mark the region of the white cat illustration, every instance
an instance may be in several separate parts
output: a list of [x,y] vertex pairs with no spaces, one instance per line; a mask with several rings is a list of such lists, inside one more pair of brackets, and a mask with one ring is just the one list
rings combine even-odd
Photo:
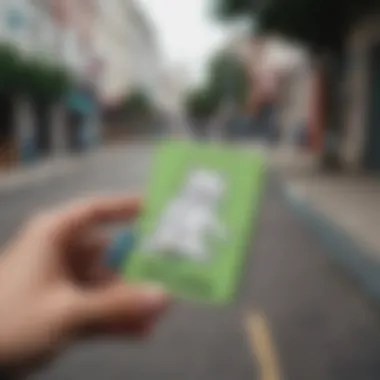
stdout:
[[218,218],[218,206],[225,192],[225,184],[221,175],[214,171],[203,169],[199,169],[190,171],[185,181],[183,188],[177,196],[169,202],[160,219],[156,230],[152,237],[148,238],[144,245],[144,249],[153,252],[168,253],[203,261],[210,259],[210,252],[207,251],[206,240],[209,236],[215,236],[220,239],[225,238],[226,232],[224,227],[220,222]]

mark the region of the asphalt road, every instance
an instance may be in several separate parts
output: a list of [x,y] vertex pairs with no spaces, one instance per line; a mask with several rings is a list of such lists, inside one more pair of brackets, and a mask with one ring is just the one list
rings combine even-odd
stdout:
[[[187,303],[176,304],[164,319],[151,339],[143,342],[101,341],[77,344],[44,371],[35,376],[36,380],[114,379],[143,380],[174,379],[209,380],[247,380],[252,379],[325,380],[380,379],[380,335],[379,312],[375,305],[365,297],[347,275],[332,263],[318,241],[286,207],[275,184],[270,182],[266,188],[260,220],[255,232],[256,238],[250,248],[236,302],[224,308],[216,308]],[[152,154],[148,146],[130,146],[108,150],[88,158],[79,159],[77,166],[70,174],[28,187],[0,194],[0,238],[3,242],[28,215],[39,209],[76,197],[97,193],[128,191],[140,191],[143,187]]]

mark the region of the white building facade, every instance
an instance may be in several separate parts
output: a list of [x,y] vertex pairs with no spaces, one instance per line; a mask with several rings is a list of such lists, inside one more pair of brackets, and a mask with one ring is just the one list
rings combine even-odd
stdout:
[[[77,78],[76,83],[90,83],[92,79],[91,67],[95,58],[93,44],[93,23],[95,11],[94,0],[4,0],[0,2],[0,42],[11,45],[23,53],[25,57],[51,62],[66,69]],[[18,110],[15,114],[15,129],[20,145],[24,145],[24,139],[30,145],[36,143],[31,141],[36,134],[39,127],[34,120],[32,108],[29,100],[18,96],[17,101]],[[58,153],[66,151],[64,134],[67,128],[63,123],[62,109],[63,101],[51,109],[50,145],[49,149],[50,153]]]
[[96,52],[102,63],[102,71],[99,83],[99,91],[105,104],[117,103],[135,88],[142,88],[151,93],[155,92],[159,79],[159,73],[160,59],[154,31],[150,22],[134,0],[98,0],[95,27],[95,40]]
[[51,16],[44,2],[36,0],[5,0],[0,3],[0,38],[2,42],[9,43],[16,47],[20,50],[27,54],[53,56],[57,56],[57,36],[58,30],[56,29]]

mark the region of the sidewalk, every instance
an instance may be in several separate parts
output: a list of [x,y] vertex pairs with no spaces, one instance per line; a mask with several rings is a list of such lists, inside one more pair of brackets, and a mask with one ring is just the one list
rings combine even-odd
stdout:
[[53,178],[61,177],[68,173],[72,172],[76,168],[78,167],[78,163],[83,162],[83,157],[63,156],[65,157],[53,158],[47,158],[39,162],[26,166],[18,167],[11,170],[5,170],[0,172],[0,194],[19,189],[28,186],[33,186],[34,184],[38,184],[48,179]]
[[380,177],[348,174],[329,175],[319,171],[316,156],[289,149],[283,149],[271,153],[271,165],[279,174],[284,184],[284,192],[285,198],[293,209],[318,236],[338,261],[349,269],[357,277],[370,293],[380,299]]

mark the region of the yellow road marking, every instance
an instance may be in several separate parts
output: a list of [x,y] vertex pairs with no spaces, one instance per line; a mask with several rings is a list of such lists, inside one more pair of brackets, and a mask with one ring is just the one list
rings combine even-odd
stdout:
[[275,348],[267,322],[264,316],[258,313],[254,313],[247,318],[245,326],[249,338],[249,342],[254,355],[259,366],[260,374],[260,380],[280,380],[281,378],[280,370]]

